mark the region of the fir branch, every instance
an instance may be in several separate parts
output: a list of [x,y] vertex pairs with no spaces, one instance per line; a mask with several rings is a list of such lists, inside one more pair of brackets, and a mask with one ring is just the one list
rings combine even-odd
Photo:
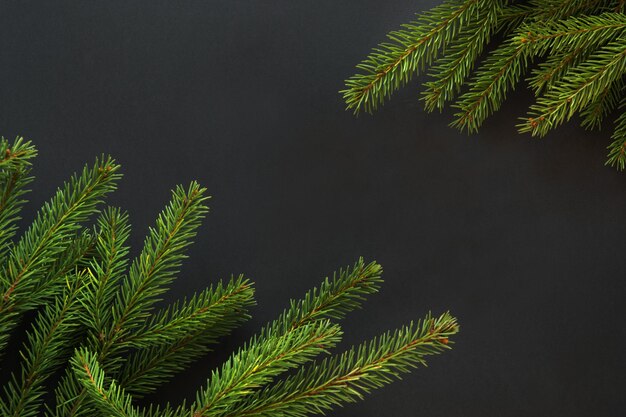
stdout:
[[[204,196],[206,190],[193,181],[187,189],[179,186],[172,192],[172,198],[169,204],[158,217],[155,228],[151,228],[140,255],[132,264],[127,278],[123,280],[112,303],[110,323],[105,331],[101,331],[92,341],[90,347],[96,354],[101,366],[109,372],[117,372],[129,347],[117,342],[129,335],[143,324],[145,319],[149,317],[151,308],[165,290],[167,285],[173,280],[185,256],[185,248],[189,246],[202,219],[208,210],[204,203],[209,198]],[[85,404],[86,393],[84,389],[80,389],[69,373],[57,390],[57,404],[63,404],[54,411],[54,416],[75,417],[87,414]]]
[[561,81],[563,75],[571,68],[575,66],[588,57],[590,50],[585,46],[580,46],[572,50],[550,56],[543,62],[539,64],[538,68],[533,69],[531,73],[532,75],[528,80],[530,87],[534,89],[535,96],[539,96],[543,92],[547,90]]
[[[59,254],[63,252],[70,237],[80,228],[80,224],[89,218],[96,210],[103,197],[115,189],[115,184],[120,176],[117,172],[119,167],[113,159],[102,157],[91,167],[85,167],[80,175],[74,175],[64,187],[57,192],[50,202],[46,203],[30,227],[11,251],[3,269],[0,280],[0,352],[6,344],[8,333],[16,324],[16,312],[30,309],[45,301],[53,292],[44,291],[40,289],[50,289],[50,282],[43,281],[50,263],[56,259]],[[35,295],[33,291],[39,289]]]
[[527,19],[537,15],[537,9],[527,4],[508,4],[502,8],[498,18],[499,27],[498,31],[506,34],[515,29]]
[[[626,112],[622,112],[615,122],[615,129],[612,137],[612,142],[608,147],[609,151],[606,165],[613,166],[622,171],[626,166]],[[623,99],[619,107],[622,108],[626,105],[626,100]]]
[[602,48],[588,59],[568,71],[564,76],[561,83],[552,87],[532,105],[527,119],[519,125],[520,132],[529,132],[533,135],[543,136],[549,131],[570,118],[577,112],[583,109],[621,77],[626,69],[626,37],[621,37]]
[[91,263],[92,279],[86,293],[85,306],[83,322],[90,327],[97,338],[101,339],[106,326],[110,324],[112,319],[110,306],[116,296],[120,279],[124,276],[128,260],[129,247],[125,245],[130,233],[130,226],[128,222],[128,214],[116,208],[109,207],[98,219],[95,232],[97,237],[96,249],[97,257]]
[[[69,366],[62,377],[59,381],[54,391],[55,395],[55,406],[51,407],[50,405],[46,404],[45,416],[50,417],[74,417],[92,415],[98,411],[93,403],[88,400],[88,394],[87,390],[82,383],[77,377],[71,366]],[[83,345],[80,349],[87,349]]]
[[351,77],[345,81],[345,89],[341,91],[348,109],[353,109],[356,114],[361,110],[372,112],[397,90],[428,65],[439,55],[439,51],[455,38],[460,30],[475,20],[479,20],[486,12],[481,6],[484,2],[477,0],[448,0],[441,5],[419,15],[417,20],[403,26],[400,30],[392,32],[387,36],[390,42],[379,44],[362,63],[356,66],[362,72]]
[[105,388],[105,374],[97,360],[97,356],[85,349],[77,349],[71,361],[72,368],[77,378],[81,383],[87,395],[99,411],[101,415],[113,417],[140,417],[141,413],[132,405],[132,398],[121,389],[114,380]]
[[[287,369],[283,363],[283,359],[296,355],[291,366],[300,365],[335,344],[340,333],[339,328],[330,325],[325,319],[330,318],[339,319],[344,317],[347,312],[360,307],[365,295],[377,292],[382,270],[381,266],[373,262],[366,265],[361,257],[351,269],[347,268],[334,275],[332,280],[326,278],[319,287],[307,292],[301,300],[291,301],[290,306],[275,320],[269,324],[241,350],[226,363],[222,369],[222,374],[214,373],[203,393],[199,393],[196,402],[191,409],[191,414],[195,417],[213,415],[229,407],[232,402],[251,392],[249,388],[256,388]],[[284,347],[285,342],[307,329],[306,334],[317,326],[330,332],[324,338],[309,334],[314,338],[304,344],[303,356],[295,346],[270,354],[271,349],[262,346],[278,343]],[[263,367],[254,363],[260,360],[265,360]],[[232,387],[223,375],[230,375]],[[262,349],[255,353],[254,349]]]
[[[428,112],[437,109],[442,110],[445,103],[453,98],[460,90],[463,83],[473,68],[476,61],[493,34],[502,24],[499,18],[502,14],[503,6],[500,2],[493,1],[487,8],[487,12],[479,19],[460,30],[458,36],[450,42],[446,49],[446,55],[438,59],[428,73],[434,80],[423,84],[426,88],[422,98],[425,102],[425,107]],[[512,15],[507,17],[513,19]]]
[[68,238],[63,242],[64,250],[56,256],[56,260],[48,267],[44,278],[38,282],[33,290],[32,296],[37,297],[41,294],[49,294],[51,299],[65,289],[62,285],[68,274],[73,275],[77,270],[80,272],[87,270],[90,262],[94,254],[95,240],[92,234],[87,230],[82,230],[75,233],[75,235]]
[[207,382],[207,387],[198,392],[195,403],[191,407],[190,415],[195,417],[219,415],[230,408],[245,396],[252,394],[254,390],[269,382],[276,376],[290,369],[297,367],[333,347],[340,339],[341,332],[339,326],[333,324],[326,320],[320,320],[309,324],[301,326],[277,335],[270,333],[255,337],[223,364],[220,370],[213,372],[211,377]]
[[[0,410],[2,416],[39,416],[45,393],[44,382],[64,364],[68,365],[55,390],[56,404],[45,404],[45,415],[59,417],[98,415],[130,417],[224,416],[267,390],[277,376],[308,363],[337,344],[342,330],[328,319],[342,319],[349,311],[360,307],[366,296],[379,290],[382,268],[376,263],[365,264],[361,258],[351,267],[343,269],[290,305],[277,319],[270,323],[211,374],[204,389],[199,389],[194,404],[141,409],[133,405],[132,393],[140,395],[152,392],[172,375],[212,348],[217,339],[248,318],[247,309],[253,302],[252,284],[241,276],[217,285],[153,314],[154,305],[174,277],[203,217],[207,211],[203,188],[194,182],[187,188],[177,187],[170,203],[157,219],[156,227],[151,229],[143,250],[131,265],[126,277],[128,248],[125,244],[129,234],[128,217],[118,209],[109,208],[101,214],[92,234],[80,225],[98,210],[99,201],[115,187],[117,165],[110,159],[103,159],[73,178],[41,211],[33,224],[15,245],[11,245],[0,278],[0,320],[0,342],[6,343],[8,331],[27,310],[43,305],[21,352],[23,359],[20,372],[15,372],[5,388]],[[423,355],[436,350],[422,339],[420,346],[400,347],[369,367],[362,380],[376,379],[370,384],[382,384],[393,370],[384,371],[384,365],[404,372],[410,359],[398,359],[406,349],[420,350]],[[374,352],[387,349],[411,331],[404,329],[398,334],[383,336]],[[15,161],[0,161],[0,185],[4,169],[17,165]],[[368,360],[364,347],[356,353],[359,363]],[[445,344],[443,336],[435,324],[429,331],[439,334],[438,343]],[[303,402],[307,407],[320,409],[315,400]],[[71,359],[69,349],[79,345]]]
[[546,40],[556,42],[549,47],[552,53],[545,62],[541,63],[537,69],[533,70],[533,75],[529,80],[529,85],[534,89],[537,96],[562,81],[563,75],[570,69],[588,58],[591,53],[601,47],[620,36],[626,31],[626,18],[623,14],[607,13],[602,15],[580,18],[571,18],[567,20],[554,22],[549,25],[547,31],[544,25],[536,24],[528,27],[527,40],[535,41],[536,36],[540,36],[540,42]]
[[[179,340],[196,331],[215,332],[216,338],[228,333],[239,322],[249,318],[246,312],[247,308],[254,304],[252,284],[242,276],[232,279],[224,286],[220,281],[214,289],[212,285],[199,294],[194,294],[189,301],[177,302],[151,317],[145,325],[127,337],[119,341],[133,348],[140,348]],[[215,327],[211,329],[207,328],[208,323]]]
[[310,414],[323,414],[337,406],[360,399],[372,390],[383,386],[419,365],[426,365],[426,357],[443,351],[450,348],[449,337],[457,333],[458,325],[453,317],[446,313],[436,319],[429,315],[424,319],[394,332],[385,334],[339,355],[328,358],[301,369],[297,374],[257,392],[220,414],[210,414],[217,417],[272,417],[276,416],[303,417]]
[[580,112],[580,116],[582,119],[581,126],[588,129],[600,128],[605,117],[615,109],[617,108],[624,88],[624,81],[622,77],[610,85],[587,106]]
[[225,285],[220,282],[215,288],[211,287],[190,299],[173,305],[153,317],[144,328],[120,342],[139,349],[128,357],[117,380],[129,392],[142,395],[152,392],[159,386],[210,350],[220,337],[228,334],[236,327],[249,318],[246,309],[254,304],[254,292],[250,281],[241,276],[232,279]]
[[606,11],[610,11],[610,8],[606,6],[607,0],[531,0],[529,6],[539,12],[535,14],[535,20],[541,21],[550,20],[557,20],[584,14],[598,14]]
[[491,53],[485,62],[477,71],[469,91],[462,95],[454,106],[460,110],[456,115],[457,118],[452,125],[470,132],[475,132],[489,115],[499,109],[509,90],[515,86],[533,58],[542,56],[549,51],[567,52],[581,48],[607,36],[619,36],[626,28],[626,15],[607,13],[600,16],[594,16],[550,22],[543,22],[524,25],[517,31],[501,46]]
[[0,414],[5,417],[25,417],[38,415],[38,408],[42,401],[42,395],[46,392],[43,384],[48,377],[67,361],[70,355],[71,348],[75,341],[79,322],[77,316],[78,304],[77,299],[84,283],[84,276],[78,275],[67,279],[66,289],[61,297],[57,297],[54,303],[46,305],[39,314],[28,334],[28,338],[21,353],[22,359],[20,376],[13,374],[11,379],[4,388],[4,397],[0,404]]
[[0,139],[0,174],[0,260],[4,261],[6,254],[10,247],[11,242],[17,231],[17,222],[22,218],[18,215],[25,201],[22,197],[28,192],[26,188],[33,178],[30,174],[31,161],[36,155],[36,150],[29,141],[24,141],[23,138],[18,137],[11,146],[5,138]]
[[209,197],[204,196],[206,189],[200,187],[195,181],[186,190],[179,185],[173,192],[171,202],[165,210],[158,216],[156,228],[151,228],[148,236],[145,241],[143,250],[137,259],[132,263],[128,277],[122,284],[113,308],[113,321],[106,336],[105,349],[115,349],[114,343],[142,324],[145,318],[149,317],[150,310],[161,294],[166,290],[166,286],[173,280],[185,256],[185,249],[191,244],[197,229],[208,210],[204,203]]
[[382,281],[382,266],[374,262],[365,265],[363,258],[359,258],[351,268],[342,269],[334,273],[332,280],[327,277],[318,288],[314,288],[306,293],[303,298],[297,301],[291,300],[290,307],[283,312],[279,318],[266,327],[265,332],[283,332],[311,322],[315,320],[327,318],[336,319],[341,319],[349,312],[360,307],[366,296],[377,292]]

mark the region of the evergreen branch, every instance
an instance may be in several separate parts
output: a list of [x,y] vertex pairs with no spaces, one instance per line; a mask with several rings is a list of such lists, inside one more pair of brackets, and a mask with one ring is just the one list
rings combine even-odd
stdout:
[[[87,390],[79,380],[71,366],[67,366],[64,374],[59,381],[55,389],[55,407],[53,408],[47,405],[45,415],[48,417],[73,417],[93,415],[97,412],[95,405],[88,400],[88,394]],[[80,349],[86,349],[83,345]]]
[[97,206],[105,195],[115,189],[115,183],[120,176],[117,172],[119,167],[112,158],[98,158],[91,168],[86,166],[80,175],[74,175],[64,187],[57,192],[50,202],[46,203],[31,226],[13,248],[0,275],[0,352],[6,343],[8,332],[16,325],[17,310],[24,311],[35,307],[53,293],[38,291],[37,297],[33,297],[33,291],[39,288],[51,288],[51,283],[41,280],[46,277],[47,268],[65,249],[69,238],[80,228],[80,224],[96,211]]
[[460,110],[455,114],[456,119],[451,125],[460,129],[472,133],[477,131],[487,117],[499,109],[507,94],[509,89],[513,88],[528,65],[528,58],[522,43],[518,43],[514,33],[506,42],[491,53],[486,60],[478,69],[472,80],[470,90],[461,95],[453,107]]
[[18,170],[30,164],[29,160],[37,156],[37,151],[30,141],[26,141],[21,137],[17,137],[14,141],[12,145],[3,137],[0,140],[0,171],[5,172],[10,172]]
[[34,297],[45,297],[51,299],[64,290],[64,280],[68,274],[75,274],[76,270],[80,271],[87,270],[92,257],[95,244],[94,238],[89,231],[83,230],[75,233],[75,235],[68,238],[63,242],[64,250],[56,257],[57,259],[49,266],[44,278],[39,282],[33,290],[31,296]]
[[45,392],[44,382],[68,359],[70,349],[74,342],[78,325],[77,314],[77,299],[85,278],[79,275],[67,279],[66,289],[62,297],[58,297],[53,304],[47,304],[39,314],[28,334],[28,338],[21,353],[22,359],[20,376],[13,374],[11,379],[4,388],[4,397],[0,404],[0,414],[4,417],[25,417],[38,415],[38,408],[42,401],[42,396]]
[[[121,354],[126,353],[128,347],[117,342],[131,334],[149,317],[151,308],[165,288],[173,279],[185,256],[184,250],[189,246],[202,219],[208,210],[204,203],[209,197],[204,197],[205,189],[200,187],[196,182],[192,182],[187,190],[179,185],[172,193],[172,198],[169,204],[158,217],[155,228],[151,228],[144,244],[144,248],[138,258],[132,263],[127,279],[122,282],[112,303],[110,324],[106,330],[97,335],[90,347],[96,354],[101,366],[110,372],[117,372],[123,361]],[[72,381],[71,375],[62,381],[57,391],[57,404],[63,404],[62,410],[58,405],[55,416],[74,417],[84,415],[86,391],[77,387],[77,381]]]
[[626,67],[626,37],[621,37],[602,48],[585,61],[569,70],[564,76],[561,82],[550,89],[531,106],[528,119],[519,125],[520,132],[529,132],[533,135],[543,136],[550,130],[569,119],[577,112],[583,109],[624,74]]
[[5,138],[0,138],[0,155],[2,155],[2,159],[0,159],[0,260],[4,260],[7,253],[10,247],[11,242],[17,231],[17,222],[22,218],[18,215],[25,201],[22,197],[29,191],[25,187],[32,181],[33,177],[29,175],[31,164],[30,160],[36,156],[36,150],[29,141],[24,141],[23,138],[18,137],[11,146]]
[[539,21],[563,19],[572,16],[577,16],[583,14],[588,14],[592,13],[596,14],[611,10],[605,4],[607,0],[531,0],[529,6],[539,12],[535,14],[535,19]]
[[437,60],[428,74],[435,79],[424,84],[426,88],[422,98],[425,102],[426,111],[432,111],[436,108],[442,110],[445,103],[453,98],[460,90],[463,83],[473,68],[476,61],[493,34],[502,23],[498,18],[503,9],[501,2],[494,1],[481,19],[474,22],[461,29],[457,37],[448,44],[445,55]]
[[224,286],[220,281],[214,289],[212,286],[193,296],[189,301],[177,302],[151,317],[145,326],[120,341],[130,347],[143,348],[159,344],[164,344],[182,339],[197,331],[212,332],[216,334],[215,338],[223,336],[232,330],[237,324],[249,318],[246,312],[247,308],[254,304],[252,283],[240,275],[237,279],[233,278]]
[[244,321],[248,319],[247,308],[254,304],[253,289],[249,281],[240,276],[230,280],[224,287],[221,282],[214,288],[209,288],[198,295],[194,295],[188,302],[177,303],[155,316],[144,329],[122,342],[141,349],[129,355],[117,380],[129,392],[142,395],[152,392],[160,385],[185,368],[194,361],[211,350],[211,345],[215,344],[219,338],[229,333]]
[[607,36],[617,36],[626,30],[626,15],[607,13],[602,15],[579,18],[573,17],[565,20],[542,22],[524,25],[509,37],[506,42],[490,54],[486,61],[477,71],[470,90],[461,96],[455,105],[460,111],[456,114],[457,118],[452,125],[470,132],[475,132],[489,115],[499,109],[509,90],[515,86],[533,58],[542,56],[549,51],[566,52],[581,48]]
[[263,330],[267,333],[284,332],[316,320],[328,318],[333,319],[341,319],[349,312],[360,307],[366,296],[377,292],[382,281],[382,268],[379,264],[372,262],[366,265],[363,258],[359,258],[352,268],[346,268],[334,273],[331,281],[327,276],[320,286],[307,292],[303,298],[297,301],[291,300],[290,307],[283,312],[280,317]]
[[610,85],[587,106],[580,112],[580,116],[582,119],[581,126],[587,129],[600,128],[604,118],[618,106],[624,87],[624,81],[622,77]]
[[259,391],[241,401],[233,408],[213,416],[226,417],[272,417],[276,416],[303,417],[310,414],[323,414],[337,406],[363,398],[363,394],[387,384],[419,365],[426,365],[426,356],[440,353],[450,347],[449,337],[459,332],[456,319],[446,313],[436,319],[429,315],[422,321],[404,327],[392,333],[387,333],[357,347],[352,348],[342,354],[328,358],[301,369],[298,373]]
[[110,349],[116,341],[130,332],[130,330],[142,324],[145,318],[149,316],[151,308],[165,290],[167,285],[173,280],[182,261],[186,257],[185,250],[191,243],[201,222],[208,210],[204,202],[209,198],[204,196],[206,189],[200,187],[197,182],[192,182],[187,190],[179,185],[173,192],[171,202],[158,217],[156,228],[151,228],[140,255],[131,265],[128,279],[123,282],[113,309],[113,321],[107,336],[106,344]]
[[506,34],[515,29],[527,19],[537,15],[537,9],[527,4],[508,4],[503,7],[499,15],[498,20],[499,26],[498,31]]
[[[307,333],[322,323],[324,329],[329,325],[324,319],[328,318],[339,319],[352,310],[360,307],[365,295],[376,292],[381,281],[381,266],[373,262],[366,265],[361,257],[351,269],[347,268],[335,273],[332,280],[326,278],[319,287],[307,292],[300,301],[291,301],[290,307],[275,320],[264,328],[258,336],[252,339],[246,347],[230,359],[223,367],[221,376],[215,372],[203,394],[199,394],[191,413],[195,417],[212,415],[223,408],[227,409],[230,403],[239,397],[250,392],[248,387],[258,387],[286,369],[282,362],[289,354],[283,351],[278,351],[273,355],[261,352],[268,349],[264,345],[290,339],[293,334]],[[335,343],[339,335],[339,328],[330,326],[331,333],[326,336],[327,342],[313,335],[314,345],[305,344],[305,352],[312,348],[311,352],[297,358],[291,365],[298,365],[307,361]],[[255,363],[265,356],[268,357],[264,365],[258,367]],[[298,349],[286,347],[290,354],[299,354]],[[230,383],[223,377],[229,374],[232,386],[224,387]],[[231,370],[232,364],[237,364],[236,369]],[[233,374],[241,377],[233,380]],[[257,348],[262,349],[255,354]]]
[[252,394],[254,390],[269,382],[276,376],[288,370],[296,367],[333,347],[340,339],[341,332],[339,327],[326,320],[320,320],[294,329],[282,334],[265,334],[254,338],[224,363],[220,369],[212,372],[211,378],[207,382],[207,387],[199,392],[189,414],[195,417],[219,415],[230,408],[245,396]]
[[401,30],[391,32],[388,36],[390,42],[381,44],[371,52],[369,56],[356,67],[362,72],[351,77],[345,81],[345,89],[341,91],[348,108],[357,113],[361,110],[372,112],[397,90],[428,65],[439,55],[439,51],[453,39],[463,27],[484,15],[485,11],[481,8],[482,2],[478,0],[448,0],[442,4],[418,16],[417,21],[404,25]]
[[543,62],[539,64],[538,68],[533,69],[531,73],[532,75],[528,80],[530,88],[534,88],[535,96],[539,96],[543,92],[547,90],[561,81],[563,75],[571,68],[577,65],[589,56],[590,50],[587,46],[580,46],[572,50],[550,56]]
[[529,79],[529,83],[537,95],[559,83],[566,72],[588,58],[591,53],[623,34],[626,30],[626,15],[613,13],[606,13],[602,15],[579,18],[573,18],[548,24],[548,30],[545,29],[545,25],[536,24],[531,26],[527,39],[533,43],[538,36],[539,41],[556,41],[550,48],[552,53],[545,62],[540,64],[538,68],[533,71],[533,76]]
[[16,245],[7,262],[2,279],[3,293],[0,299],[0,312],[15,307],[22,296],[27,302],[25,295],[30,295],[30,291],[39,284],[37,278],[41,278],[46,272],[44,267],[50,262],[57,258],[54,256],[66,249],[64,244],[80,227],[80,223],[85,221],[93,213],[103,197],[115,188],[115,181],[121,176],[115,172],[120,168],[111,158],[103,158],[95,163],[92,168],[86,166],[80,176],[74,175],[64,188],[58,191],[50,202],[46,203],[29,229]]
[[[623,170],[626,166],[626,112],[622,112],[615,122],[615,129],[612,138],[612,142],[607,149],[609,149],[608,158],[606,164],[615,167],[619,170]],[[621,101],[620,108],[623,108],[625,100]]]
[[72,368],[77,378],[81,383],[90,400],[93,402],[102,415],[113,417],[140,417],[141,413],[132,404],[132,398],[112,380],[107,389],[105,386],[105,374],[97,360],[97,356],[85,349],[77,349],[74,356],[71,360]]
[[128,222],[128,214],[116,208],[109,207],[98,219],[96,229],[97,242],[96,247],[97,258],[93,259],[90,265],[93,278],[86,292],[85,307],[83,322],[91,328],[98,339],[102,338],[106,326],[110,324],[112,318],[110,306],[118,290],[119,281],[124,275],[128,260],[129,247],[125,245],[130,233],[130,226]]

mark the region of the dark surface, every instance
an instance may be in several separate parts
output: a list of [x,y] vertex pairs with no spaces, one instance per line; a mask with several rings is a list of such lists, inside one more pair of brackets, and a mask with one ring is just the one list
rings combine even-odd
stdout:
[[125,177],[111,203],[128,208],[135,228],[131,239],[136,251],[173,185],[199,179],[214,197],[211,212],[170,295],[172,300],[233,273],[243,272],[256,281],[258,303],[252,321],[225,342],[224,349],[175,380],[156,399],[177,401],[191,395],[226,354],[279,312],[291,297],[298,297],[334,269],[353,262],[359,255],[382,262],[386,270],[383,291],[345,321],[347,345],[424,315],[449,309],[459,318],[463,328],[453,352],[431,359],[431,364],[359,403],[335,412],[336,416],[616,416],[625,408],[624,301],[626,174],[603,167],[610,126],[601,133],[587,133],[572,123],[539,141],[516,135],[514,125],[530,98],[524,91],[517,92],[479,134],[469,137],[447,127],[451,115],[426,115],[419,104],[416,84],[405,89],[374,116],[352,117],[336,92],[359,60],[389,31],[435,1],[246,1],[165,1],[47,2],[3,2],[0,8],[0,120],[4,136],[22,135],[35,141],[40,151],[35,172],[38,177],[26,215],[27,219],[70,173],[101,152],[112,153],[124,166]]

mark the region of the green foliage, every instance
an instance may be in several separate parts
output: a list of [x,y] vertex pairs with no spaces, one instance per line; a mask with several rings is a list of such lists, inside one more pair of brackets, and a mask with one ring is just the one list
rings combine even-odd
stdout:
[[150,229],[142,250],[134,260],[129,260],[129,215],[117,208],[101,207],[105,196],[114,190],[120,177],[119,167],[111,157],[102,157],[70,179],[40,211],[30,227],[18,239],[16,223],[29,177],[30,162],[36,153],[31,143],[18,139],[12,144],[1,140],[0,180],[4,181],[0,208],[2,272],[0,282],[0,353],[5,349],[11,334],[21,320],[28,330],[20,351],[20,358],[0,395],[0,417],[26,417],[43,415],[61,417],[82,416],[175,417],[271,415],[296,416],[322,413],[383,385],[417,365],[425,365],[425,357],[450,348],[449,338],[459,330],[455,319],[446,313],[437,318],[430,317],[337,355],[330,352],[341,339],[342,331],[337,321],[361,306],[366,296],[377,292],[382,281],[380,265],[359,260],[352,266],[341,270],[295,301],[235,352],[218,368],[207,372],[209,377],[190,404],[141,407],[135,399],[152,393],[213,348],[226,335],[249,318],[248,310],[254,303],[252,282],[240,274],[160,309],[157,304],[174,279],[202,220],[208,211],[206,190],[193,181],[188,187],[176,187],[168,204]]
[[[578,114],[584,129],[599,128],[605,118],[613,112],[624,95],[623,80],[626,69],[626,17],[623,0],[533,0],[526,2],[502,0],[447,0],[441,5],[419,15],[417,19],[398,32],[388,34],[389,41],[380,45],[357,67],[360,72],[346,80],[346,87],[342,92],[348,108],[357,113],[361,111],[372,112],[385,102],[392,93],[430,66],[429,77],[422,98],[428,111],[442,110],[449,101],[456,112],[452,126],[471,133],[477,131],[489,116],[499,109],[510,91],[517,87],[523,76],[535,96],[535,101],[518,125],[518,131],[541,137]],[[607,164],[623,170],[626,165],[626,141],[624,137],[623,118],[618,115]],[[488,45],[491,51],[484,52]]]

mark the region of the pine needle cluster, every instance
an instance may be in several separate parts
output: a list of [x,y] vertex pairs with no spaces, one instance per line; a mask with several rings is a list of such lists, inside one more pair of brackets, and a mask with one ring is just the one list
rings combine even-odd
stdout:
[[[359,259],[353,266],[342,269],[297,300],[293,300],[278,318],[265,326],[215,370],[207,371],[208,379],[189,403],[142,406],[135,400],[152,393],[199,358],[214,349],[221,338],[248,319],[254,296],[252,281],[237,275],[163,308],[158,303],[172,283],[201,222],[208,211],[206,190],[193,181],[188,187],[178,186],[146,237],[143,249],[135,259],[128,259],[129,216],[119,208],[102,207],[108,194],[114,191],[121,176],[119,164],[105,155],[69,179],[41,209],[30,226],[18,237],[19,214],[31,181],[30,168],[37,151],[30,143],[19,138],[12,143],[0,139],[0,355],[5,356],[2,365],[4,375],[13,370],[0,394],[0,417],[36,416],[59,417],[97,416],[140,417],[184,417],[302,416],[322,413],[360,398],[371,390],[383,386],[418,365],[425,365],[427,357],[451,348],[449,338],[458,331],[457,320],[448,313],[424,318],[336,355],[329,352],[341,339],[342,331],[337,321],[353,310],[360,307],[367,296],[379,290],[382,266]],[[27,329],[18,363],[8,363],[6,351],[14,330]]]
[[456,111],[452,126],[471,133],[477,131],[487,118],[500,108],[508,93],[519,85],[523,78],[536,97],[527,114],[519,119],[518,130],[540,137],[577,115],[582,126],[588,129],[599,128],[606,117],[618,111],[608,152],[607,164],[622,170],[626,167],[626,95],[624,89],[624,75],[626,71],[626,3],[622,0],[446,0],[442,4],[418,15],[414,21],[388,34],[388,41],[375,48],[367,58],[357,66],[359,73],[347,79],[342,93],[348,108],[357,113],[361,111],[372,112],[415,76],[426,72],[429,77],[421,97],[427,111],[442,110],[448,102]]

